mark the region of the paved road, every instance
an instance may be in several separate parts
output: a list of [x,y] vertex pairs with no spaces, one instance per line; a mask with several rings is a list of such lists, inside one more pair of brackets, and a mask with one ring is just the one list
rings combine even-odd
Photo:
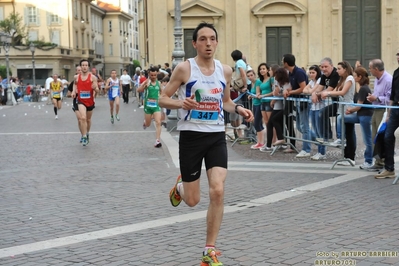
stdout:
[[[38,103],[25,103],[12,107],[0,107],[0,265],[198,265],[205,238],[205,220],[208,198],[206,179],[202,174],[202,201],[192,209],[184,205],[174,208],[169,205],[168,194],[177,174],[177,135],[162,132],[162,149],[153,148],[155,134],[153,126],[146,130],[142,129],[143,110],[134,103],[121,105],[121,121],[112,125],[109,120],[107,100],[98,97],[94,113],[89,147],[80,146],[76,120],[71,110],[70,99],[66,99],[58,120],[54,120],[52,106]],[[267,160],[241,153],[239,145],[233,149],[229,146],[230,157],[228,178],[226,188],[224,220],[217,245],[223,254],[220,258],[226,265],[313,265],[320,262],[343,263],[347,265],[399,265],[398,186],[391,185],[392,180],[374,180],[371,174],[352,167],[337,167],[330,171],[331,162],[312,163],[301,160],[283,160],[278,157]]]

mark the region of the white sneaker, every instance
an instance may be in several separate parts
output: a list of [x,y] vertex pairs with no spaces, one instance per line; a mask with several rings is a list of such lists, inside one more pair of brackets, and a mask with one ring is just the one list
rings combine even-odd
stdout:
[[304,158],[312,156],[310,155],[311,154],[307,152],[303,150],[299,152],[296,156],[296,158]]
[[[342,161],[337,163],[337,165],[346,166],[351,166],[356,164],[355,161],[348,158],[344,158],[349,161]],[[351,164],[350,162],[352,162],[352,164]]]
[[273,148],[269,147],[266,146],[266,144],[258,150],[262,151],[260,152],[272,152],[273,150]]
[[359,166],[360,169],[367,170],[371,168],[372,168],[373,165],[369,163],[365,162],[363,164]]
[[311,157],[311,160],[319,161],[320,160],[326,160],[327,158],[327,156],[325,155],[320,154],[322,153],[317,153]]
[[56,115],[55,118],[55,120],[58,120],[58,115]]
[[330,145],[335,146],[340,146],[341,144],[341,139],[337,139],[331,143],[330,144]]

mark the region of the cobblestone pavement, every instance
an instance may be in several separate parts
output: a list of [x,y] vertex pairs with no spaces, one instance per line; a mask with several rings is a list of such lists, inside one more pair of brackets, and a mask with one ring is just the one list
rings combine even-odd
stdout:
[[[201,201],[196,207],[190,208],[182,204],[177,209],[170,206],[168,194],[177,174],[177,133],[162,132],[163,148],[154,149],[155,131],[153,125],[146,130],[142,129],[143,109],[139,109],[136,103],[122,104],[120,114],[121,120],[112,125],[109,120],[108,101],[100,96],[94,112],[89,146],[81,147],[76,119],[71,109],[71,99],[64,100],[63,109],[59,111],[59,119],[55,121],[52,106],[44,103],[25,103],[12,107],[0,107],[0,133],[1,139],[0,164],[0,265],[194,265],[198,265],[205,239],[205,220],[208,201],[207,182],[203,171]],[[335,155],[325,162],[312,163],[307,159],[294,159],[294,155],[277,154],[272,156],[249,150],[249,145],[229,146],[229,171],[226,187],[224,218],[217,245],[222,252],[221,260],[226,265],[333,265],[399,265],[398,204],[398,186],[392,184],[392,179],[374,180],[373,173],[363,171],[356,167],[331,166]]]

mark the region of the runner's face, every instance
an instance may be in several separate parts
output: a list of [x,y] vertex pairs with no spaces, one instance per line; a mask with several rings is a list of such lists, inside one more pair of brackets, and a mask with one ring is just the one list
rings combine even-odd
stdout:
[[111,74],[112,79],[115,79],[116,77],[116,71],[112,71]]
[[76,73],[79,74],[81,73],[81,67],[80,66],[76,68]]
[[197,40],[192,42],[194,47],[197,51],[197,55],[204,58],[208,59],[213,58],[218,42],[216,39],[216,33],[211,28],[205,27],[201,29],[198,32]]
[[83,63],[82,61],[81,68],[81,72],[83,73],[87,73],[89,69],[88,62],[84,61]]
[[152,82],[156,81],[158,72],[150,72],[149,75],[151,82]]
[[56,82],[58,78],[58,76],[57,75],[53,75],[53,80]]
[[399,48],[396,53],[396,57],[398,64],[399,62]]

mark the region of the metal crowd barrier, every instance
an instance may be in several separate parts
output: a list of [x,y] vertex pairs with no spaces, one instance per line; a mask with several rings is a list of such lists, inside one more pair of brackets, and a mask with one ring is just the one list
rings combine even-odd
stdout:
[[[399,108],[399,106],[379,106],[368,104],[360,104],[347,102],[343,102],[340,97],[332,98],[329,97],[322,101],[321,107],[316,118],[321,124],[317,125],[311,122],[310,113],[312,102],[309,95],[302,94],[297,97],[265,97],[262,99],[283,100],[284,111],[283,120],[283,129],[285,142],[284,145],[288,145],[297,152],[296,141],[302,142],[302,145],[309,145],[313,144],[328,147],[336,148],[340,150],[340,158],[334,161],[330,169],[332,169],[340,162],[345,161],[354,166],[351,160],[345,158],[345,121],[345,105],[354,106],[358,106],[368,108]],[[270,155],[272,155],[281,147],[275,147]],[[399,181],[399,174],[392,183],[395,184]],[[334,137],[340,140],[340,143],[333,142]],[[337,113],[341,114],[341,120],[337,121],[338,115]],[[337,135],[339,127],[340,135]],[[251,93],[248,93],[250,95],[257,96]],[[335,125],[335,131],[333,129]],[[301,128],[301,123],[303,124]]]

